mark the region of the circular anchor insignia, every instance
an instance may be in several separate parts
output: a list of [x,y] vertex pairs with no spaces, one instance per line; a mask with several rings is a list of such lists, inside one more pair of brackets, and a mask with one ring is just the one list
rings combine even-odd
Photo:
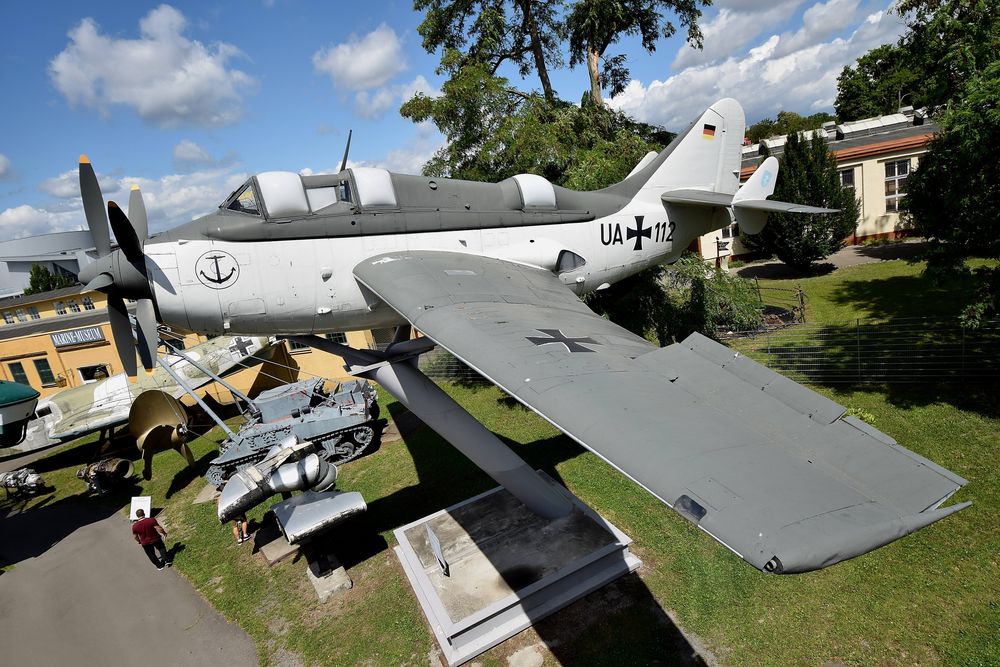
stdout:
[[203,253],[196,263],[195,272],[201,283],[212,289],[223,289],[235,283],[239,276],[239,265],[235,257],[229,253],[221,250],[214,250]]

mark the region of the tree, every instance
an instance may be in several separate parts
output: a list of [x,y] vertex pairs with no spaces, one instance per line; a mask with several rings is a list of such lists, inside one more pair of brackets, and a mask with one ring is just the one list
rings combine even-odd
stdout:
[[29,277],[29,285],[24,291],[25,295],[36,294],[69,287],[77,283],[74,279],[64,274],[53,274],[44,266],[36,263],[31,266]]
[[[996,105],[1000,95],[1000,60],[994,60],[982,73],[972,76],[960,92],[957,99],[939,118],[940,131],[932,141],[918,168],[907,178],[907,196],[901,200],[905,219],[929,240],[928,273],[934,278],[968,271],[964,260],[969,255],[1000,259],[1000,162],[997,158],[996,146],[1000,145],[1000,111]],[[982,319],[1000,313],[1000,266],[994,264],[976,270],[980,287],[962,316],[968,325],[977,325]]]
[[419,94],[401,107],[401,114],[417,122],[432,121],[448,140],[424,168],[424,174],[495,182],[522,172],[540,174],[555,183],[577,189],[597,189],[623,179],[648,151],[662,149],[674,136],[659,128],[633,121],[623,114],[607,108],[581,107],[557,100],[551,103],[539,95],[526,94],[512,89],[506,79],[492,75],[482,65],[463,66],[443,87],[443,96],[433,98]]
[[905,103],[919,108],[927,104],[921,89],[921,76],[911,66],[912,57],[908,48],[891,45],[882,45],[870,51],[858,59],[855,67],[845,66],[838,78],[837,86],[838,94],[834,105],[840,121],[848,121],[894,113]]
[[783,151],[773,199],[841,210],[838,214],[808,215],[771,213],[767,224],[759,235],[748,235],[741,231],[741,241],[750,248],[777,256],[781,261],[806,274],[813,263],[828,256],[843,246],[845,239],[858,224],[859,206],[852,190],[841,188],[836,161],[822,138],[803,139],[797,132],[789,135]]
[[781,111],[777,115],[777,120],[766,118],[750,126],[746,132],[746,136],[751,142],[756,143],[773,136],[790,134],[798,132],[817,129],[824,123],[836,119],[831,115],[825,112],[821,112],[805,117],[795,112]]
[[687,28],[687,42],[697,48],[702,48],[703,38],[698,22],[702,11],[697,7],[710,5],[712,0],[576,0],[566,19],[565,30],[569,43],[571,67],[586,62],[590,83],[590,97],[595,106],[603,106],[601,90],[606,88],[612,96],[623,91],[630,78],[624,55],[606,56],[606,50],[624,35],[639,35],[647,52],[654,53],[657,40],[670,38],[676,31],[674,24],[664,18],[664,12],[676,12],[681,24]]
[[562,0],[513,0],[509,2],[494,2],[487,0],[414,0],[414,10],[426,12],[423,22],[418,26],[425,50],[432,54],[439,48],[455,52],[446,64],[443,60],[441,70],[455,73],[466,65],[480,64],[493,76],[506,61],[516,65],[521,76],[526,76],[533,70],[537,73],[545,98],[551,101],[555,99],[548,72],[549,63],[558,67],[562,65],[559,37],[561,26],[558,22]]

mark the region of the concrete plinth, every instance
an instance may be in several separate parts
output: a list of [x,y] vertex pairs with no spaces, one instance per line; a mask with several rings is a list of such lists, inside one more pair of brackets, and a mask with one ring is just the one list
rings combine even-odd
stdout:
[[340,562],[331,554],[327,554],[317,557],[307,547],[305,551],[308,559],[307,574],[317,594],[320,603],[324,603],[332,596],[341,591],[348,590],[353,587],[353,582]]
[[[449,665],[460,665],[581,597],[638,568],[642,562],[627,549],[632,540],[542,473],[545,480],[572,501],[575,507],[568,516],[550,520],[536,516],[501,486],[393,531],[398,542],[396,552]],[[443,568],[438,557],[444,558],[447,568]]]
[[254,536],[254,545],[256,549],[262,556],[269,567],[299,554],[299,546],[290,544],[279,529],[272,513],[267,513],[261,526]]

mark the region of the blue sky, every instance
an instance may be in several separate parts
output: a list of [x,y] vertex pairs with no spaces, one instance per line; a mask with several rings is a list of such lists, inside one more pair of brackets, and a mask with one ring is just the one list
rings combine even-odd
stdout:
[[[0,14],[5,36],[0,51],[0,78],[7,93],[0,112],[0,240],[47,232],[83,228],[76,169],[79,153],[87,153],[97,169],[106,198],[125,202],[132,183],[142,186],[153,232],[164,229],[209,212],[250,173],[278,169],[312,173],[337,170],[349,127],[354,129],[351,162],[415,174],[443,140],[433,127],[416,125],[398,116],[400,102],[417,91],[435,95],[442,81],[434,72],[439,58],[422,50],[416,28],[422,19],[408,0],[356,3],[275,0],[232,2],[210,0],[167,4],[102,2],[3,3]],[[832,109],[836,78],[842,68],[876,45],[895,41],[904,29],[900,19],[886,12],[890,0],[718,0],[702,16],[705,50],[693,50],[679,37],[659,43],[655,54],[648,54],[631,38],[611,49],[628,55],[633,79],[624,93],[608,102],[638,119],[679,130],[718,97],[734,97],[744,105],[750,123],[785,109],[806,113]],[[553,71],[553,86],[565,100],[579,100],[588,85],[585,69]],[[536,78],[518,84],[537,89]]]

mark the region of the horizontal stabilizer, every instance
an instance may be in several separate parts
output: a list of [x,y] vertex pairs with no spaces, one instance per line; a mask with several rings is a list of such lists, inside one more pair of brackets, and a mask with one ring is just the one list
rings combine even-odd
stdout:
[[772,200],[744,200],[733,203],[734,210],[745,209],[757,210],[771,212],[779,212],[809,214],[822,214],[835,213],[840,211],[840,209],[832,209],[778,201]]
[[665,191],[661,196],[661,200],[667,204],[695,206],[730,206],[733,201],[733,195],[726,193],[692,189],[680,189]]

